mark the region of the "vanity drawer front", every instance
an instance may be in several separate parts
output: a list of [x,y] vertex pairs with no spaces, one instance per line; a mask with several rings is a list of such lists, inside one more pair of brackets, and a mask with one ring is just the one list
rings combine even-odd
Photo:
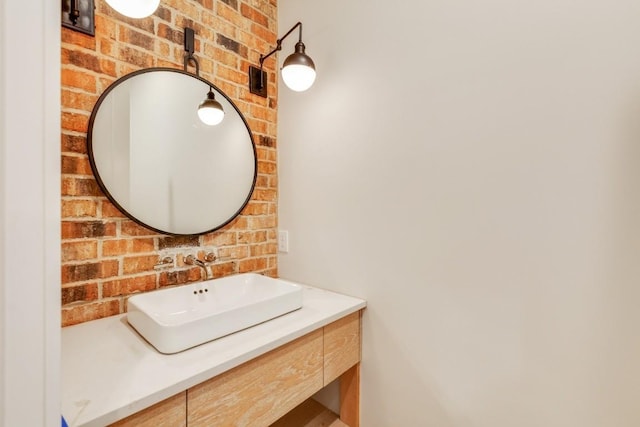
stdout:
[[187,418],[189,427],[232,426],[256,426],[261,427],[269,425],[294,408],[323,387],[323,331],[320,329],[192,388],[188,390]]
[[324,328],[324,385],[327,385],[337,378],[360,361],[361,348],[360,331],[360,312],[356,312],[332,323],[328,325]]
[[186,421],[185,417],[186,409],[186,392],[182,392],[157,404],[110,425],[110,427],[186,427]]

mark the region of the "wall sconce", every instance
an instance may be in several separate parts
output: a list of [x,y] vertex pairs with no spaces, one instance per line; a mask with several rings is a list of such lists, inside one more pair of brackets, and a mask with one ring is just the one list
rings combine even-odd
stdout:
[[[93,36],[95,36],[95,5],[94,0],[62,0],[62,26]],[[149,16],[155,12],[159,5],[160,0],[106,0],[106,3],[122,15],[133,18],[143,18]]]
[[153,14],[159,6],[160,0],[106,0],[106,3],[121,14],[131,18],[144,18]]
[[285,60],[281,71],[284,83],[292,90],[300,92],[309,89],[315,81],[316,74],[314,61],[305,53],[305,46],[302,40],[302,23],[298,22],[281,38],[277,40],[276,47],[266,55],[260,55],[260,68],[249,66],[249,80],[250,92],[259,95],[263,97],[267,97],[267,80],[266,71],[263,70],[263,64],[266,59],[278,51],[282,50],[282,42],[288,36],[297,28],[299,28],[299,40],[296,44],[294,53],[288,56]]
[[[205,124],[211,126],[215,126],[222,122],[225,114],[222,106],[216,99],[211,86],[204,100],[199,106],[197,111],[199,119]],[[188,71],[189,63],[193,62],[196,70],[196,75],[199,76],[199,63],[197,59],[194,55],[195,49],[195,33],[193,29],[186,27],[184,33],[184,46],[185,50],[184,59],[184,71]]]
[[95,10],[94,0],[62,0],[62,26],[93,36],[95,35]]

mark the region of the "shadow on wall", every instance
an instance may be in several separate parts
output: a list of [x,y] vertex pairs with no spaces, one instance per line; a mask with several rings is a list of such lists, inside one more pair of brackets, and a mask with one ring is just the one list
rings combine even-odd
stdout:
[[[361,415],[362,426],[378,427],[401,426],[421,426],[431,425],[437,420],[438,427],[455,427],[459,425],[449,415],[448,403],[436,380],[428,375],[428,370],[423,366],[415,366],[417,348],[408,347],[403,341],[398,339],[398,335],[385,326],[384,319],[378,315],[375,305],[369,305],[363,314],[363,340],[366,344],[366,351],[363,351],[361,385],[362,399],[371,402],[375,402],[378,407],[375,416],[364,410]],[[401,387],[401,384],[412,383],[411,394]],[[383,371],[377,368],[381,366],[394,367]],[[391,407],[401,401],[402,408]],[[390,396],[402,396],[390,400]],[[416,327],[416,325],[407,325],[407,327]],[[391,353],[388,349],[394,349]]]

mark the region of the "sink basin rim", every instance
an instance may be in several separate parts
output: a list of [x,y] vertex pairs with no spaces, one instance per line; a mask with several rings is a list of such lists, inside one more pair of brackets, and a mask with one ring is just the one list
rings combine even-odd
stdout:
[[[254,273],[244,273],[238,275],[140,294],[129,298],[126,320],[139,334],[161,353],[168,354],[176,353],[256,325],[296,310],[302,307],[302,286],[284,280],[271,278]],[[170,322],[164,321],[165,314],[158,311],[173,306],[178,307],[181,303],[186,305],[181,319],[177,316]],[[215,300],[216,294],[227,292],[223,297],[234,297],[239,299],[229,307],[224,307]],[[207,312],[198,311],[198,307],[213,311]],[[154,303],[159,307],[154,311]],[[198,291],[208,289],[206,293]]]

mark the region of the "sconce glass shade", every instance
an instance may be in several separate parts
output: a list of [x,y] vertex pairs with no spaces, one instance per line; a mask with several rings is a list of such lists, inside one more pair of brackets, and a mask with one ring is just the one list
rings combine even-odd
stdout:
[[123,15],[133,18],[143,18],[149,16],[155,12],[159,5],[160,0],[106,0],[107,4]]
[[295,52],[285,59],[281,72],[284,83],[292,90],[299,92],[305,91],[313,85],[316,77],[315,65],[313,61],[305,52],[305,45],[301,42],[297,42],[295,48]]
[[225,114],[222,105],[216,100],[213,92],[211,88],[207,95],[207,98],[202,102],[198,108],[198,115],[201,121],[207,125],[212,126],[217,125],[221,123],[223,119]]

